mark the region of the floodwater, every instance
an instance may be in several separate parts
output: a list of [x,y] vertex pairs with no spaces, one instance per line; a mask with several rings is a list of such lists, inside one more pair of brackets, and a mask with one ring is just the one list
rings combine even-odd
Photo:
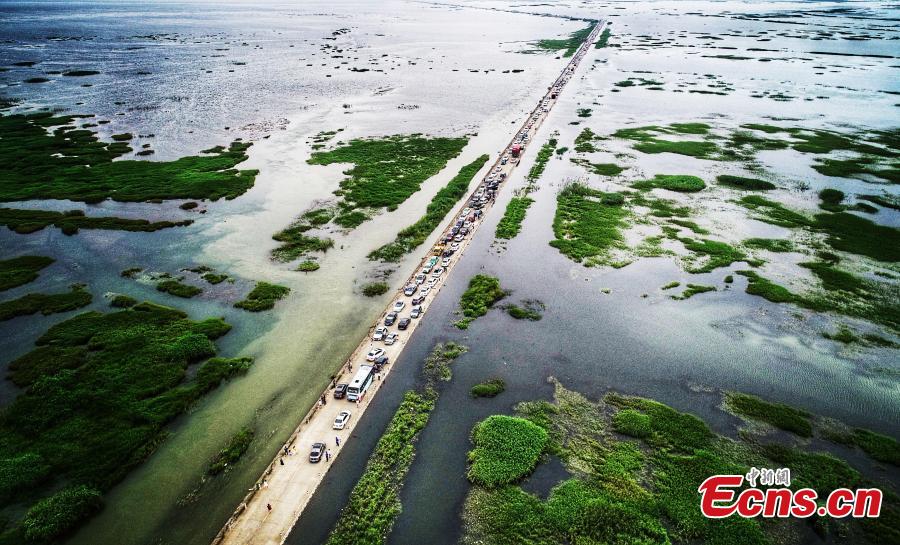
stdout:
[[[729,127],[785,117],[805,126],[893,127],[897,121],[895,58],[811,56],[817,50],[900,56],[890,22],[898,13],[873,2],[854,3],[853,19],[841,11],[795,18],[794,10],[826,10],[846,5],[832,2],[767,3],[764,18],[755,2],[617,2],[528,6],[503,2],[432,4],[422,2],[186,3],[3,3],[0,16],[10,23],[0,46],[0,66],[33,59],[38,65],[0,72],[3,96],[24,98],[27,106],[59,107],[112,120],[103,135],[127,131],[148,135],[157,159],[179,157],[240,137],[255,141],[244,167],[261,169],[255,187],[236,200],[209,204],[205,215],[180,211],[177,203],[150,204],[12,203],[7,206],[86,210],[87,214],[196,219],[190,227],[147,233],[84,231],[70,238],[52,229],[24,236],[0,230],[1,258],[33,252],[59,259],[34,283],[3,294],[11,298],[30,291],[60,290],[72,282],[88,282],[97,309],[105,308],[104,292],[128,293],[186,309],[194,318],[220,314],[236,328],[218,343],[222,354],[254,356],[251,373],[214,391],[172,426],[172,434],[152,456],[106,496],[106,509],[73,537],[72,544],[208,544],[385,303],[358,295],[358,285],[379,272],[364,256],[420,216],[431,196],[465,164],[481,153],[496,153],[566,62],[551,55],[520,55],[530,41],[581,29],[582,22],[503,11],[544,12],[568,16],[611,17],[614,48],[590,52],[535,142],[558,130],[560,145],[569,145],[584,126],[604,135],[624,126],[705,120]],[[895,436],[900,432],[900,397],[896,380],[868,370],[896,366],[896,351],[838,347],[819,333],[853,321],[805,313],[746,295],[743,276],[727,289],[721,279],[742,265],[689,276],[670,258],[643,259],[622,269],[585,269],[548,247],[557,191],[568,180],[587,176],[567,159],[551,160],[519,236],[502,249],[493,245],[493,230],[512,191],[507,187],[408,345],[395,370],[287,541],[293,544],[322,542],[404,392],[416,382],[418,365],[436,342],[454,338],[471,348],[453,364],[454,371],[422,436],[402,497],[403,511],[389,540],[393,543],[454,543],[460,535],[459,514],[466,491],[465,454],[472,425],[489,414],[511,411],[516,402],[553,395],[547,376],[594,399],[611,389],[655,398],[708,419],[718,431],[732,433],[736,421],[717,410],[719,389],[743,390]],[[349,234],[331,233],[336,243],[315,274],[302,275],[268,259],[272,234],[338,187],[342,166],[308,166],[310,136],[342,127],[338,139],[412,132],[454,136],[477,133],[460,156],[394,212],[378,216]],[[518,322],[495,309],[462,333],[451,326],[460,295],[472,274],[497,274],[513,301],[538,298],[548,305],[541,322]],[[148,284],[120,278],[118,272],[133,265],[171,274],[201,263],[236,277],[187,302],[158,293]],[[735,165],[679,157],[638,156],[623,143],[613,141],[591,160],[627,164],[627,180],[663,173],[696,174],[740,173]],[[734,222],[735,207],[714,191],[698,221],[726,237],[783,236],[783,229],[753,221]],[[813,189],[777,195],[812,210],[818,188],[835,184],[792,157],[772,152],[759,159],[775,179],[803,179]],[[20,318],[0,324],[0,348],[5,362],[24,353],[45,329],[75,313]],[[257,428],[257,439],[239,464],[223,476],[201,483],[204,467],[232,433],[248,423]],[[253,316],[230,307],[258,279],[290,286],[293,292],[271,312]],[[678,83],[692,82],[712,73],[735,89],[726,96],[676,93]],[[671,280],[716,285],[721,290],[675,302],[657,288]],[[496,375],[506,380],[507,391],[494,399],[470,400],[471,385]],[[613,83],[631,76],[663,79],[666,92],[631,88],[611,93]],[[28,77],[69,69],[95,69],[102,74],[83,78],[50,75],[48,84],[21,84]],[[703,58],[701,54],[784,57],[766,62]],[[841,179],[843,189],[876,193],[886,187]],[[761,90],[801,96],[788,102],[749,96]],[[523,186],[536,146],[508,185]],[[415,263],[411,255],[389,279],[396,286]],[[534,491],[546,490],[558,472],[535,476]],[[769,264],[789,272],[799,256],[789,254]],[[878,222],[899,225],[898,213],[881,209]],[[6,382],[0,394],[5,404],[18,392]],[[576,118],[576,108],[592,108],[591,118]],[[811,40],[819,29],[839,38]],[[594,176],[587,181],[603,190],[608,182]],[[744,52],[755,47],[778,49],[779,53]]]

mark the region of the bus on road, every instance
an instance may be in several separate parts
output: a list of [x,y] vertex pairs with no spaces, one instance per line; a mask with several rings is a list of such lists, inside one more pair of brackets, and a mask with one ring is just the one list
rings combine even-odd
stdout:
[[347,399],[350,401],[355,401],[363,397],[364,394],[371,384],[374,376],[373,370],[373,366],[369,365],[362,365],[347,388]]

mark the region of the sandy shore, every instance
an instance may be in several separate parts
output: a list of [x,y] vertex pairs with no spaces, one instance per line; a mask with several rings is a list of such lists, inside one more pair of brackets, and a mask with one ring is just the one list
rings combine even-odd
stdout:
[[[393,368],[392,363],[383,369],[362,400],[356,403],[333,398],[331,388],[322,393],[325,404],[317,403],[302,420],[286,443],[213,541],[214,544],[241,545],[253,544],[281,545],[324,477],[345,441],[350,439],[355,427]],[[411,307],[409,300],[401,291],[395,294],[377,323],[371,326],[368,333],[355,349],[339,372],[336,382],[347,381],[365,360],[367,352],[376,346],[381,347],[392,362],[396,361],[422,319],[412,320],[407,331],[399,332],[400,338],[391,346],[372,341],[371,333],[398,300],[406,304],[400,316],[407,315]],[[425,312],[438,293],[495,201],[490,201],[483,209],[484,215],[474,222],[469,234],[460,244],[437,283],[426,296],[422,306]],[[536,107],[514,134],[528,133],[529,150],[535,142],[535,135],[555,103],[548,90]],[[479,172],[476,186],[450,218],[442,232],[448,232],[488,172],[499,168],[508,178],[520,161],[510,161],[505,165],[500,164],[501,157],[513,144],[512,140],[488,168]],[[603,28],[601,21],[553,84],[558,90],[564,86]],[[308,461],[309,450],[316,441],[328,445],[329,459],[314,464]],[[332,430],[332,423],[342,410],[349,410],[353,415],[344,430]],[[414,283],[414,277],[430,257],[432,248],[428,246],[427,253],[409,277],[409,283]]]

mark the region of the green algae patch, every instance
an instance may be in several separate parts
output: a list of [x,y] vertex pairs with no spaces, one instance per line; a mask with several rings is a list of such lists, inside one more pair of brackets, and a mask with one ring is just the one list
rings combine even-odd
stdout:
[[319,269],[320,267],[319,263],[311,260],[302,261],[298,266],[296,270],[302,272],[313,272]]
[[888,463],[896,466],[900,466],[900,444],[896,439],[864,429],[856,428],[843,433],[830,433],[825,435],[826,439],[849,446],[857,446],[872,458],[878,461]]
[[4,225],[18,234],[30,234],[41,230],[49,226],[54,226],[60,229],[65,235],[74,235],[81,229],[119,230],[138,232],[153,232],[158,230],[181,226],[186,226],[192,224],[193,220],[149,222],[143,219],[128,219],[108,216],[96,217],[86,216],[82,210],[74,210],[63,212],[21,209],[0,208],[0,225]]
[[326,252],[334,246],[333,240],[304,234],[313,227],[302,219],[297,222],[273,235],[272,238],[282,244],[270,252],[274,260],[284,262],[291,261],[312,252]]
[[477,384],[470,389],[470,395],[474,398],[479,398],[483,397],[492,398],[497,396],[505,390],[505,381],[499,378],[494,378],[481,383]]
[[607,27],[603,31],[599,37],[595,45],[595,49],[601,49],[607,47],[609,39],[611,35],[611,29]]
[[339,204],[339,213],[333,221],[344,228],[353,229],[369,218],[361,209],[395,208],[420,189],[423,182],[443,169],[447,162],[457,156],[468,141],[467,137],[453,138],[438,137],[430,138],[416,134],[407,136],[401,135],[369,139],[355,139],[332,150],[313,153],[307,163],[315,165],[328,165],[338,163],[348,163],[354,165],[343,173],[347,176],[340,185],[342,200]]
[[277,301],[283,298],[290,292],[290,288],[265,282],[257,282],[253,290],[247,295],[245,299],[234,304],[235,307],[253,312],[257,312],[272,309]]
[[546,307],[542,302],[535,300],[522,301],[522,306],[510,304],[504,306],[504,310],[513,318],[519,320],[539,321],[543,317],[542,313]]
[[[548,432],[547,452],[559,457],[570,474],[543,499],[514,484],[491,487],[475,484],[470,490],[463,509],[463,544],[497,545],[512,543],[592,543],[661,545],[699,543],[771,545],[784,542],[784,535],[802,535],[806,523],[800,519],[777,523],[765,518],[744,519],[739,517],[708,519],[698,510],[698,486],[711,475],[724,474],[744,475],[751,467],[790,467],[795,488],[811,486],[824,495],[835,489],[879,485],[866,480],[846,462],[830,455],[774,444],[763,444],[742,433],[736,441],[713,433],[703,420],[650,399],[610,394],[594,403],[556,382],[553,403],[541,400],[517,404],[516,414]],[[878,543],[892,534],[891,524],[899,514],[896,497],[891,496],[880,519],[849,521],[841,527],[842,536],[855,543]],[[876,439],[880,451],[892,445]]]
[[598,21],[590,21],[590,24],[586,27],[570,34],[568,38],[558,39],[543,39],[531,44],[537,49],[524,51],[528,53],[547,51],[545,52],[552,52],[563,51],[562,57],[572,57],[577,50],[592,32]]
[[623,207],[624,199],[620,193],[606,193],[592,189],[582,184],[573,183],[564,188],[557,196],[557,207],[553,225],[554,239],[549,244],[577,263],[583,263],[588,266],[606,263],[611,250],[625,248],[623,231],[629,212]]
[[504,212],[503,216],[497,225],[495,233],[495,238],[509,240],[515,238],[520,231],[528,209],[534,200],[529,197],[521,196],[511,198]]
[[76,285],[68,292],[53,294],[33,293],[25,295],[17,299],[0,303],[0,321],[5,321],[16,317],[39,313],[47,315],[75,310],[90,304],[93,296],[80,285]]
[[599,175],[611,177],[621,174],[627,167],[623,167],[613,163],[594,163],[585,159],[577,158],[572,158],[571,161],[576,164],[583,167],[590,172]]
[[636,182],[632,184],[633,188],[641,190],[649,190],[655,188],[664,189],[677,192],[698,192],[706,188],[706,184],[702,179],[696,176],[686,175],[670,175],[660,174],[654,176],[653,180],[645,180]]
[[574,140],[574,150],[579,153],[589,153],[597,151],[592,142],[603,139],[597,135],[589,128],[584,128]]
[[156,287],[157,291],[163,292],[177,297],[186,298],[191,298],[202,293],[202,289],[198,287],[186,284],[174,279],[167,279],[157,284]]
[[362,289],[362,293],[367,297],[375,297],[381,295],[385,293],[389,290],[389,285],[384,282],[372,282],[364,285]]
[[93,131],[72,127],[78,117],[69,115],[57,116],[47,112],[22,115],[0,115],[0,201],[14,201],[36,199],[67,199],[85,202],[98,202],[108,198],[119,201],[145,201],[153,199],[205,199],[234,198],[246,192],[254,184],[257,170],[236,170],[236,166],[247,159],[246,151],[252,144],[236,141],[228,147],[207,155],[191,156],[169,161],[113,160],[131,151],[126,142],[103,143]]
[[694,284],[689,283],[684,291],[680,295],[674,296],[676,295],[671,296],[672,299],[677,300],[685,300],[690,298],[697,294],[709,292],[717,290],[714,286],[710,286]]
[[802,437],[808,437],[812,436],[811,414],[805,411],[784,404],[769,402],[752,395],[736,392],[726,392],[725,397],[725,405],[728,410],[738,415],[765,422],[780,429],[792,432]]
[[5,260],[0,260],[0,292],[29,283],[38,278],[40,271],[52,264],[55,260],[49,257],[43,256],[33,256],[27,255]]
[[720,175],[715,179],[719,184],[743,190],[762,191],[776,189],[776,186],[770,182],[760,179],[731,175]]
[[47,542],[63,536],[78,525],[80,521],[88,518],[101,510],[102,506],[102,499],[101,492],[95,488],[84,485],[76,485],[62,490],[40,501],[28,510],[22,522],[22,527],[25,537],[32,542]]
[[708,130],[708,126],[704,129],[699,126],[703,124],[675,124],[668,127],[654,126],[647,126],[634,128],[620,129],[613,133],[611,137],[631,140],[635,142],[633,148],[644,153],[652,154],[665,153],[672,153],[704,159],[715,159],[719,157],[721,151],[716,143],[705,140],[666,140],[659,136],[669,134],[674,135],[681,134],[704,135]]
[[413,461],[418,437],[427,424],[439,394],[437,386],[440,381],[449,379],[449,364],[467,350],[464,346],[450,342],[436,345],[423,366],[424,383],[417,389],[407,391],[372,453],[340,516],[327,541],[327,545],[366,544],[384,544],[402,507],[400,493],[406,476]]
[[466,193],[473,178],[490,157],[486,154],[480,156],[470,163],[464,166],[455,177],[434,196],[428,206],[425,214],[415,223],[400,231],[395,240],[371,252],[368,257],[371,261],[379,260],[385,262],[398,262],[402,256],[411,252],[422,244],[427,238],[440,224],[457,203]]
[[254,430],[248,427],[244,427],[231,437],[225,446],[212,460],[207,469],[207,475],[214,476],[226,471],[229,466],[238,462],[243,455],[248,449],[254,438],[255,433]]
[[749,259],[743,251],[725,242],[704,239],[678,238],[683,244],[686,249],[699,256],[703,259],[698,263],[693,259],[685,259],[689,262],[686,271],[693,273],[703,273],[710,272],[718,268],[724,267],[736,262],[744,261],[754,267],[762,264],[758,261]]
[[748,248],[755,249],[764,250],[777,253],[782,253],[791,252],[795,250],[794,244],[790,240],[780,239],[752,238],[743,241],[742,245]]
[[467,289],[460,298],[460,305],[464,318],[453,324],[460,329],[467,329],[471,322],[487,313],[494,304],[506,296],[507,292],[502,289],[498,278],[488,275],[478,274],[471,278]]
[[815,216],[815,227],[827,234],[827,242],[835,249],[866,256],[882,262],[895,262],[900,261],[900,229],[881,225],[853,214],[843,212],[831,214],[819,214]]
[[201,278],[211,284],[216,285],[225,281],[230,277],[226,274],[220,274],[212,272],[208,272],[203,274],[202,274]]
[[548,162],[555,152],[558,142],[556,138],[551,137],[540,149],[537,154],[535,161],[525,179],[530,183],[536,182],[540,178],[544,171]]
[[117,308],[130,308],[138,304],[140,302],[138,300],[132,297],[125,295],[121,294],[117,294],[112,298],[110,302],[110,306]]
[[[212,341],[226,334],[231,327],[218,317],[194,322],[179,310],[143,302],[130,309],[110,313],[86,312],[54,325],[36,341],[36,349],[10,363],[10,378],[25,390],[6,408],[0,426],[0,506],[21,505],[29,511],[22,520],[11,520],[6,528],[13,542],[24,542],[14,537],[57,520],[58,528],[38,535],[55,536],[75,528],[93,513],[93,509],[82,509],[80,498],[59,499],[60,491],[85,486],[104,493],[149,456],[165,438],[165,425],[187,410],[191,404],[222,381],[247,370],[251,360],[213,358],[217,349]],[[205,360],[193,379],[188,379],[188,368]]]
[[548,442],[548,434],[544,429],[526,419],[495,414],[476,425],[472,433],[472,441],[475,447],[468,455],[471,464],[467,472],[468,480],[486,487],[494,487],[515,482],[530,474],[536,466]]

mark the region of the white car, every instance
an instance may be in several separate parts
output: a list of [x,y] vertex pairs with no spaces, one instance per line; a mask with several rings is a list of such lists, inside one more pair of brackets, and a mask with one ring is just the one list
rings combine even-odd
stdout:
[[416,275],[415,280],[416,285],[423,284],[426,278],[426,275],[422,273],[420,273]]
[[423,286],[420,290],[420,296],[426,296],[431,290],[431,286]]
[[394,305],[393,306],[393,311],[396,312],[400,312],[405,306],[405,302],[403,301],[396,301]]
[[409,284],[411,285],[407,285],[404,289],[404,295],[409,296],[413,295],[414,294],[416,289],[416,285],[414,284]]
[[339,413],[338,417],[334,420],[333,427],[334,430],[343,430],[348,422],[351,416],[351,411],[344,410]]
[[433,287],[441,280],[438,277],[434,277],[428,280],[428,286]]
[[421,306],[416,306],[411,309],[410,316],[410,318],[415,319],[421,316],[423,312]]
[[393,345],[399,338],[399,334],[397,333],[390,333],[385,339],[384,341],[385,345]]
[[387,335],[388,331],[386,327],[381,326],[376,328],[373,334],[372,339],[375,341],[379,341],[384,339],[385,335]]
[[374,348],[368,352],[366,358],[367,361],[372,362],[386,353],[383,348]]
[[460,245],[459,242],[452,242],[450,246],[454,251],[459,249]]
[[444,273],[444,269],[441,267],[437,267],[432,273],[432,277],[436,277],[435,278],[439,277]]
[[441,264],[443,267],[447,267],[449,266],[451,261],[449,257],[447,257],[442,259]]

